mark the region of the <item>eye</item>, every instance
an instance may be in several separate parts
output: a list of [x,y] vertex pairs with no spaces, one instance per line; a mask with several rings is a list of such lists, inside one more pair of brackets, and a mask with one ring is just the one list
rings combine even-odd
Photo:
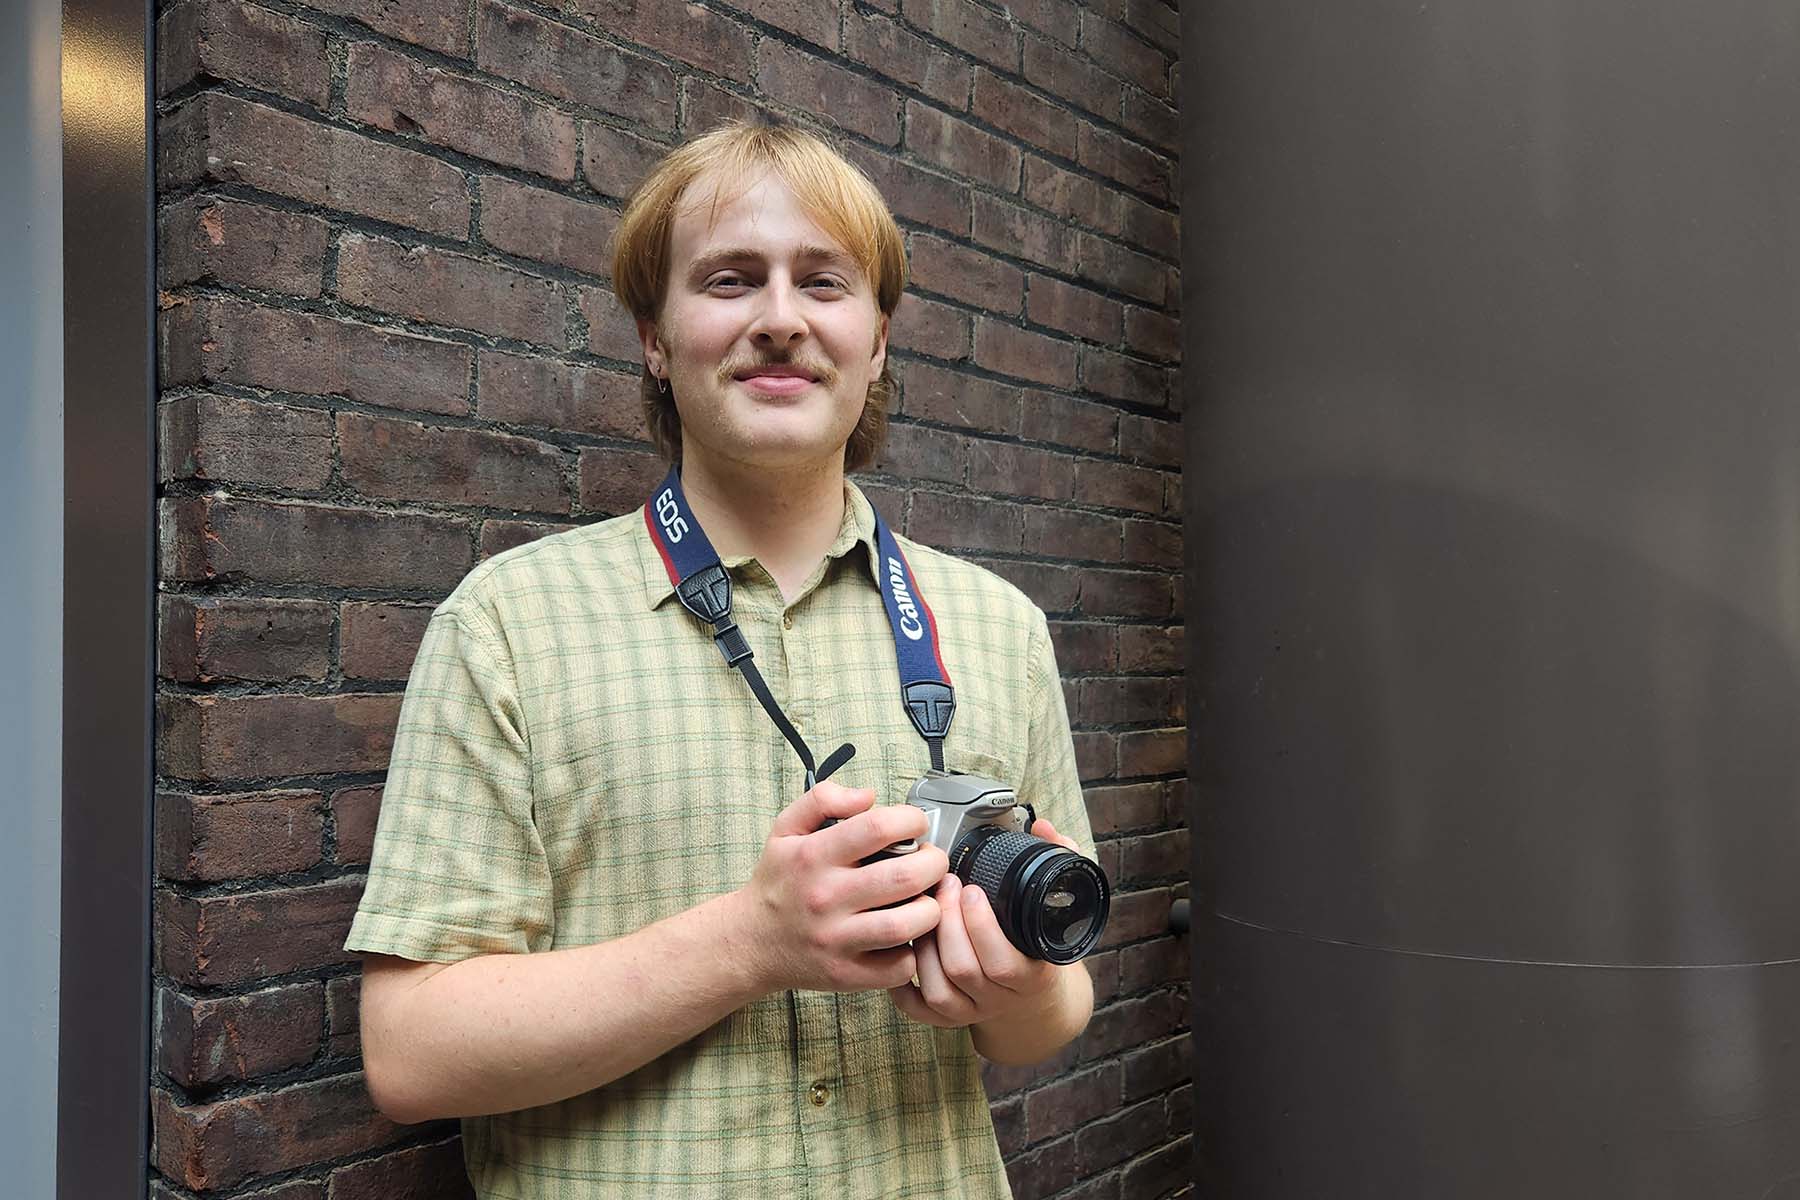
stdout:
[[746,282],[743,277],[735,273],[725,273],[716,276],[707,282],[708,288],[745,286]]
[[808,286],[819,285],[827,290],[842,291],[847,289],[847,284],[835,277],[821,276],[808,281]]

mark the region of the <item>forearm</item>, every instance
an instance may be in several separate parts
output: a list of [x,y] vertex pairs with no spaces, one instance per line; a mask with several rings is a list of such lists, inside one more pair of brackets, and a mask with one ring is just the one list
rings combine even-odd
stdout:
[[364,1047],[371,1089],[388,1114],[410,1121],[511,1111],[562,1100],[610,1082],[679,1045],[770,990],[759,977],[739,916],[738,894],[732,892],[619,938],[592,945],[538,953],[485,955],[453,964],[385,1002],[377,1020],[365,1011]]
[[1092,982],[1084,963],[1078,962],[1058,968],[1056,983],[1047,989],[1043,1006],[1023,1016],[1015,1015],[975,1024],[970,1027],[974,1048],[986,1059],[1003,1065],[1029,1065],[1049,1058],[1084,1030],[1091,1016],[1093,1004]]

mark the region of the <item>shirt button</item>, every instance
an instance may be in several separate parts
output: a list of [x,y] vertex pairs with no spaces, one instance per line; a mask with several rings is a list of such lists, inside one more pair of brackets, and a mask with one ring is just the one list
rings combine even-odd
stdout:
[[792,630],[794,622],[792,615],[784,615],[782,623],[785,630]]
[[822,1083],[814,1083],[809,1090],[809,1098],[811,1103],[816,1106],[823,1106],[829,1101],[829,1089]]

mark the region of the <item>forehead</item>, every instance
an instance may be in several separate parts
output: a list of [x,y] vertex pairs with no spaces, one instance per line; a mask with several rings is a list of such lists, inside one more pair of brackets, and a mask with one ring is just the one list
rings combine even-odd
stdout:
[[780,175],[769,170],[745,184],[734,185],[712,172],[696,177],[683,192],[670,228],[670,255],[677,265],[723,250],[748,250],[772,258],[827,254],[851,261],[851,251],[819,225]]

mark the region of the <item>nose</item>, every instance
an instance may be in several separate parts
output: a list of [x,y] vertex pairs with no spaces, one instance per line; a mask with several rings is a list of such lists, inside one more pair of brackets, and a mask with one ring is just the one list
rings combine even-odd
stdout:
[[750,333],[757,345],[785,352],[804,337],[808,328],[800,306],[800,296],[792,280],[783,273],[771,276],[760,291],[759,301]]

